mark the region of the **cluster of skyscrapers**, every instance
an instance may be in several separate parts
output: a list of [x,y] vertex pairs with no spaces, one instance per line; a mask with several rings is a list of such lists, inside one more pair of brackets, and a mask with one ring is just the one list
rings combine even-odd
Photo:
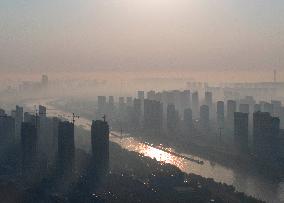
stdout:
[[181,91],[177,90],[171,91],[156,92],[152,90],[146,93],[138,90],[136,98],[128,97],[126,99],[120,96],[117,107],[114,101],[114,97],[109,97],[109,103],[104,95],[98,98],[98,115],[110,114],[113,120],[118,120],[114,124],[123,129],[128,130],[144,132],[152,136],[160,136],[164,135],[173,136],[181,135],[190,137],[190,135],[203,135],[204,137],[215,135],[226,137],[232,137],[232,143],[240,154],[251,154],[262,159],[272,157],[284,158],[283,149],[283,144],[284,136],[282,128],[284,128],[284,108],[281,101],[273,100],[270,102],[262,101],[256,102],[252,96],[248,96],[234,100],[219,101],[214,99],[212,92],[205,91],[204,96],[200,96],[199,91],[192,92],[189,90]]

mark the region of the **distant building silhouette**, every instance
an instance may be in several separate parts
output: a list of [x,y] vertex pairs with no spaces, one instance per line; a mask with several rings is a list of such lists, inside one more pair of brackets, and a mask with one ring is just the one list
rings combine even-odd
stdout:
[[210,127],[209,117],[210,115],[209,111],[209,107],[206,105],[202,105],[200,108],[200,126],[202,130],[208,130]]
[[192,92],[192,106],[193,118],[196,119],[199,117],[199,99],[198,92],[194,92],[193,94]]
[[151,90],[152,91],[147,92],[147,99],[151,100],[155,100],[156,98],[155,99],[156,94],[155,91]]
[[21,125],[23,121],[24,117],[23,119],[23,107],[16,106],[15,117],[15,135],[16,139],[18,139],[19,140],[21,136]]
[[163,124],[163,106],[161,102],[146,99],[145,101],[144,99],[144,130],[148,132],[153,135],[154,134],[158,134],[158,135],[162,132]]
[[46,75],[42,75],[42,78],[41,83],[42,87],[46,88],[47,86],[48,88],[48,76]]
[[180,93],[180,102],[181,108],[180,110],[181,116],[183,112],[184,114],[184,110],[190,108],[191,108],[191,94],[190,90],[186,90]]
[[145,95],[144,91],[138,91],[137,94],[138,97],[136,97],[142,101],[145,99]]
[[228,100],[227,103],[227,126],[230,130],[231,129],[233,128],[234,120],[234,114],[237,110],[236,101],[232,100]]
[[92,151],[93,163],[95,167],[95,172],[101,177],[102,175],[106,175],[109,169],[109,127],[107,122],[105,121],[98,120],[92,122],[91,133]]
[[262,112],[267,112],[271,115],[273,115],[273,105],[270,103],[266,102],[262,102]]
[[225,120],[224,115],[225,117],[224,112],[225,114],[224,110],[225,112],[224,102],[222,101],[218,101],[217,104],[217,123],[219,128],[224,128],[224,118]]
[[104,114],[106,114],[107,109],[107,105],[106,98],[105,96],[98,96],[98,105],[97,110],[98,110],[97,114],[99,118],[100,117]]
[[254,109],[253,113],[256,112],[261,111],[261,105],[259,104],[255,104],[254,107]]
[[132,124],[133,129],[136,129],[137,130],[141,128],[142,120],[142,103],[140,99],[134,99],[133,104],[133,109],[132,113],[133,113],[131,122]]
[[239,112],[244,113],[245,113],[249,114],[250,112],[249,104],[240,104],[239,107]]
[[173,104],[168,104],[167,109],[167,130],[171,133],[173,133],[177,131],[177,129],[179,129],[178,125],[179,123],[179,117],[178,112],[175,108],[175,105]]
[[45,118],[47,115],[47,110],[45,106],[39,105],[39,113],[38,111],[39,115],[40,118]]
[[213,96],[212,92],[205,92],[205,105],[208,106],[210,115],[212,116],[213,108]]
[[131,97],[127,97],[126,100],[126,106],[130,107],[133,106],[133,98]]
[[185,109],[184,112],[184,118],[183,120],[184,124],[184,128],[187,134],[191,134],[191,132],[193,128],[193,124],[192,111],[189,107],[188,109]]

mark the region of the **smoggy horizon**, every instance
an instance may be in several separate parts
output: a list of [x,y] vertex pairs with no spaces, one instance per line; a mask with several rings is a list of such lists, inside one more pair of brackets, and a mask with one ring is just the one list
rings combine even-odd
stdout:
[[[37,2],[30,0],[24,2],[3,0],[1,4],[0,11],[0,72],[36,72],[95,71],[99,70],[151,72],[153,70],[174,70],[183,72],[213,72],[217,71],[226,72],[250,71],[271,72],[275,69],[279,71],[284,67],[283,57],[284,53],[283,38],[284,18],[283,14],[284,2],[279,0],[267,1],[252,0],[248,2],[244,0],[222,0],[217,2],[208,0],[192,1],[182,0],[178,1],[170,0],[132,0],[110,1],[96,0],[76,1],[72,0]],[[252,78],[252,80],[269,80],[268,76],[259,78]],[[246,73],[235,80],[246,80]],[[222,78],[231,81],[234,76]],[[217,75],[215,80],[221,80]]]

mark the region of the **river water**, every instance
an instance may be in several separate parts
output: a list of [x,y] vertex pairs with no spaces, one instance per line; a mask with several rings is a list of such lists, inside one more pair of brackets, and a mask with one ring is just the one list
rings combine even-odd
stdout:
[[[110,135],[110,141],[116,143],[125,149],[139,153],[144,156],[150,157],[159,161],[171,164],[176,166],[186,173],[193,173],[208,178],[213,178],[217,182],[222,182],[235,187],[237,191],[247,194],[268,202],[284,202],[284,181],[276,183],[276,182],[268,178],[254,174],[236,170],[226,167],[221,164],[215,163],[197,156],[190,154],[180,154],[181,156],[177,156],[160,149],[159,147],[155,147],[150,144],[146,144],[135,138],[129,135],[125,136],[116,136]],[[48,112],[48,116],[57,116],[59,115],[70,120],[72,114],[68,112],[64,112],[56,109],[52,106],[48,105],[48,100],[38,100],[34,101],[29,101],[25,106],[33,110],[34,105],[43,105],[52,110]],[[89,131],[91,126],[91,121],[85,118],[80,117],[74,125],[79,126]],[[183,158],[182,156],[189,157],[191,159],[203,161],[203,164]],[[174,149],[167,149],[167,150],[175,153]]]

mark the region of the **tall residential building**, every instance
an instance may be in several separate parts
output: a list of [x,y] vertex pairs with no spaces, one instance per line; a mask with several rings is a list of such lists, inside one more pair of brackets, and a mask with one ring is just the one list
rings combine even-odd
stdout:
[[147,100],[148,99],[144,100],[144,130],[148,132],[153,135],[155,134],[159,134],[158,135],[162,132],[163,124],[163,107],[162,103],[158,102],[159,101]]
[[184,124],[184,128],[187,130],[192,130],[193,126],[192,110],[189,108],[187,109],[185,109],[184,112],[184,118],[183,120]]
[[227,125],[229,129],[232,129],[233,128],[234,120],[234,114],[237,110],[236,101],[232,100],[228,100],[227,103]]
[[273,107],[273,114],[271,114],[275,117],[279,117],[280,115],[282,104],[282,102],[277,100],[272,100],[271,103]]
[[217,104],[217,119],[218,127],[220,128],[224,128],[224,120],[225,118],[224,119],[225,114],[224,116],[225,111],[224,102],[222,101],[218,101]]
[[75,146],[74,135],[74,124],[66,121],[60,121],[58,125],[58,164],[60,172],[71,173],[74,169]]
[[272,104],[267,102],[263,102],[262,105],[262,112],[266,112],[270,114],[271,115],[273,115],[273,105]]
[[133,101],[132,97],[127,97],[126,100],[126,105],[129,106],[133,106]]
[[47,87],[48,85],[48,76],[46,75],[42,75],[42,78],[41,83],[42,87]]
[[172,133],[177,131],[179,127],[178,128],[179,121],[179,117],[178,112],[175,108],[175,105],[173,104],[168,104],[167,109],[167,130]]
[[4,116],[7,115],[4,109],[0,109],[0,116]]
[[95,168],[95,173],[100,177],[107,174],[109,167],[109,127],[107,122],[105,121],[97,120],[92,122],[91,132],[92,152],[93,161]]
[[0,145],[3,147],[9,146],[11,144],[15,141],[15,119],[13,117],[4,115],[5,116],[0,116]]
[[139,98],[142,102],[145,98],[144,91],[139,91],[137,92],[138,100]]
[[281,107],[279,115],[280,121],[280,128],[283,129],[284,129],[284,107]]
[[16,139],[18,139],[19,141],[21,134],[21,125],[23,121],[23,107],[16,106],[15,117],[15,135]]
[[194,119],[198,119],[199,115],[199,99],[198,92],[194,92],[193,94],[192,92],[192,107],[193,117]]
[[152,91],[147,92],[147,99],[152,100],[156,100],[155,95],[156,97],[156,94],[154,90],[150,90]]
[[249,114],[250,112],[249,104],[240,104],[239,107],[239,112],[244,113],[245,113]]
[[213,96],[212,92],[205,92],[205,105],[209,107],[209,111],[212,112],[213,104]]
[[248,113],[236,112],[234,114],[234,137],[235,143],[237,147],[240,152],[244,153],[248,152],[248,130],[249,120]]
[[47,110],[45,106],[39,105],[39,110],[38,114],[39,112],[39,117],[42,117],[40,118],[45,117],[46,117],[47,113]]
[[180,112],[181,114],[184,113],[184,110],[190,108],[191,108],[191,95],[190,90],[186,90],[182,92],[181,93],[180,99],[181,105],[181,110]]
[[276,153],[275,151],[279,134],[280,128],[280,122],[279,118],[272,117],[269,112],[255,112],[253,115],[253,145],[255,154],[260,158],[264,159],[262,160],[274,158]]
[[132,125],[131,126],[136,130],[137,130],[141,128],[142,120],[142,103],[140,99],[134,99],[133,104],[133,109],[132,122],[131,120]]
[[261,105],[259,104],[255,104],[254,107],[254,111],[252,112],[256,112],[261,111]]
[[98,109],[97,108],[98,112],[98,117],[101,117],[102,115],[107,113],[107,105],[106,96],[98,96],[98,107],[97,105]]
[[210,128],[209,115],[210,117],[209,108],[207,105],[202,105],[200,108],[200,125],[201,129],[206,130],[207,130]]
[[34,123],[27,122],[23,122],[21,126],[21,144],[22,164],[22,173],[25,175],[31,175],[35,172],[37,163],[37,132],[36,127]]

